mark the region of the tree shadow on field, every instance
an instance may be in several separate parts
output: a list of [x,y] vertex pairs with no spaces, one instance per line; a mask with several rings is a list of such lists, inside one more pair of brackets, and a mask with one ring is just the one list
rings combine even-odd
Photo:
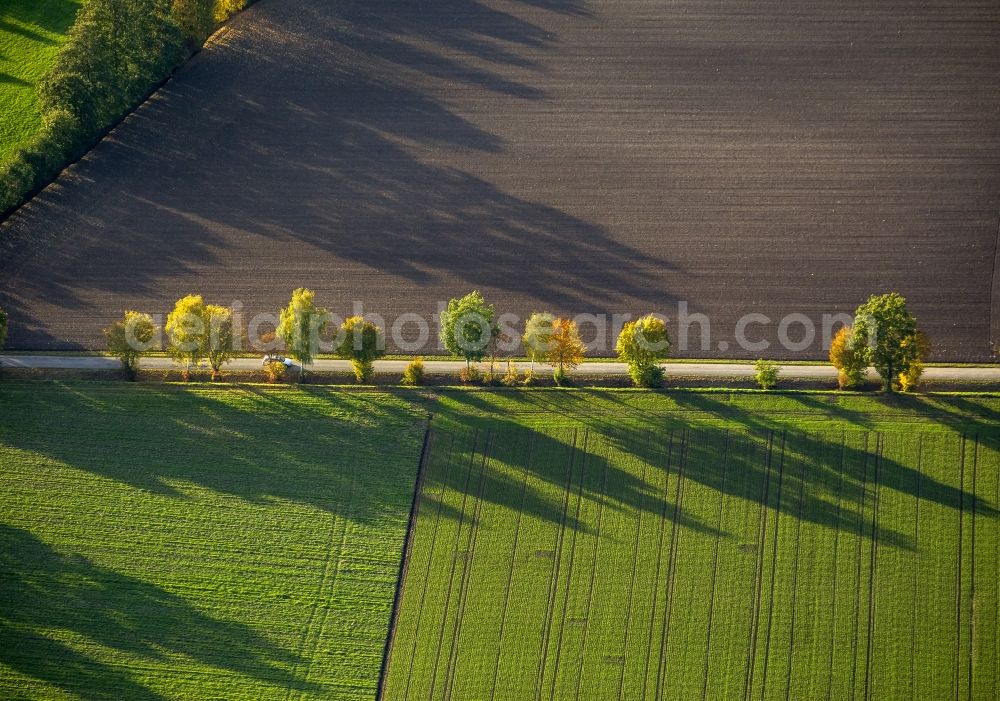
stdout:
[[0,33],[11,33],[20,35],[36,42],[52,45],[58,43],[53,39],[23,25],[32,25],[52,34],[63,34],[70,27],[81,4],[78,0],[48,0],[41,2],[34,0],[5,0],[0,6]]
[[[12,84],[25,87],[30,85],[30,83],[20,78],[13,76],[0,72],[0,84]],[[1,27],[0,31],[2,31]]]
[[154,493],[185,498],[175,485],[187,482],[263,505],[288,499],[357,521],[395,514],[404,520],[409,506],[426,419],[403,404],[368,394],[319,390],[233,388],[225,391],[225,402],[208,390],[110,386],[64,385],[59,391],[32,392],[28,389],[2,388],[4,401],[14,410],[0,422],[0,444],[28,451]]
[[55,637],[68,635],[85,645],[93,642],[129,657],[161,662],[177,654],[202,664],[299,689],[320,689],[289,671],[299,657],[269,642],[245,625],[213,619],[183,599],[158,587],[91,562],[86,557],[61,554],[28,531],[0,523],[0,662],[12,670],[88,699],[124,699],[148,701],[164,698],[145,686],[127,658],[117,665],[95,659]]
[[[490,443],[533,447],[517,449],[505,462],[553,486],[565,486],[572,453],[586,431],[592,445],[603,446],[587,460],[605,463],[615,489],[589,494],[605,503],[655,513],[672,513],[676,505],[662,496],[662,471],[681,472],[684,477],[726,495],[757,503],[815,524],[873,538],[872,515],[877,490],[890,490],[955,510],[966,508],[974,501],[971,493],[937,479],[894,456],[905,453],[911,437],[895,433],[880,433],[862,412],[808,398],[803,401],[816,416],[843,422],[842,430],[804,430],[761,412],[753,412],[727,402],[725,396],[680,392],[670,394],[681,410],[664,413],[644,413],[624,404],[619,413],[567,413],[579,429],[535,427],[504,417],[490,400],[475,392],[458,392],[448,395],[461,409],[447,409],[435,418],[435,431],[455,435],[441,437],[463,445],[477,465],[477,455],[491,455]],[[497,488],[489,471],[483,479],[482,497],[516,509],[520,507],[553,522],[562,519],[579,528],[560,511],[561,503],[537,495],[526,501],[514,502],[511,488]],[[879,522],[876,536],[882,545],[907,549],[915,548],[913,535]],[[930,439],[960,462],[963,443],[958,433],[935,433]],[[678,523],[707,532],[720,528],[687,511],[681,502]],[[448,473],[447,484],[452,489],[469,492],[468,472],[460,468]],[[560,402],[531,397],[543,420]],[[981,498],[975,498],[977,515],[997,517],[996,506]],[[646,465],[645,479],[620,467],[630,460]],[[1000,427],[992,425],[990,434],[997,437]]]
[[[475,421],[442,426],[436,421],[429,446],[431,465],[426,471],[421,493],[421,509],[429,508],[442,517],[475,522],[477,500],[506,507],[513,513],[519,512],[580,532],[591,532],[591,525],[581,521],[565,499],[566,491],[611,509],[620,509],[626,505],[645,513],[659,515],[674,514],[673,501],[662,496],[666,486],[662,479],[658,484],[651,474],[647,482],[622,465],[622,459],[638,454],[614,450],[600,435],[588,432],[585,428],[543,431],[530,429],[495,415],[488,421]],[[680,524],[702,533],[717,534],[717,528],[679,510],[676,516]],[[441,496],[448,492],[464,495],[459,505],[446,503]],[[670,452],[644,456],[660,467]],[[661,446],[648,446],[651,452]]]
[[[636,300],[656,310],[672,301],[664,281],[677,266],[617,240],[603,225],[533,196],[542,183],[516,182],[484,165],[510,147],[487,113],[493,100],[529,106],[546,101],[544,57],[559,41],[545,26],[549,15],[588,18],[583,0],[527,0],[504,10],[476,0],[442,0],[434,3],[264,2],[252,9],[280,39],[266,52],[215,48],[202,53],[85,161],[13,222],[26,236],[0,236],[0,276],[8,263],[16,282],[0,290],[0,304],[11,310],[11,348],[103,347],[100,329],[128,307],[161,312],[193,286],[215,300],[240,299],[248,311],[271,311],[286,303],[288,291],[301,283],[315,289],[325,304],[344,303],[344,288],[389,318],[404,312],[436,313],[436,301],[478,287],[503,311],[529,312],[537,299],[557,313],[603,312]],[[235,264],[233,257],[258,257],[271,275],[296,282],[274,286]],[[471,92],[483,100],[483,110],[455,108],[453,97]],[[119,264],[143,269],[143,276],[120,274]],[[46,244],[44,261],[32,252]]]

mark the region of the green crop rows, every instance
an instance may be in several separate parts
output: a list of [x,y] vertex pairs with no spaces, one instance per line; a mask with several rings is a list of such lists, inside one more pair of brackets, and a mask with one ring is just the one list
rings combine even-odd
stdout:
[[383,395],[316,390],[180,389],[82,383],[70,385],[0,382],[0,698],[188,699],[371,699],[377,685],[426,419],[402,401]]
[[383,698],[523,701],[527,699],[994,699],[998,692],[997,586],[1000,441],[995,401],[901,399],[891,404],[861,398],[787,397],[581,392],[506,396],[459,394],[444,398],[430,435]]
[[[320,389],[19,382],[0,382],[0,699],[374,698],[388,638],[384,699],[527,700],[534,699],[992,699],[998,696],[998,544],[996,504],[1000,504],[1000,398],[964,396],[884,399],[852,395],[588,390],[359,392]],[[390,620],[428,410],[434,416],[426,441],[396,618]]]

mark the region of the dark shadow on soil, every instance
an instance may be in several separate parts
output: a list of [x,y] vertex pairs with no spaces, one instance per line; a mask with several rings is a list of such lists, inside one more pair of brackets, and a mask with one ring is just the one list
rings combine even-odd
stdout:
[[[541,69],[537,62],[559,39],[530,21],[472,0],[453,0],[417,5],[402,3],[291,3],[288,8],[263,1],[254,11],[267,9],[269,25],[286,34],[278,55],[234,49],[205,51],[76,169],[77,178],[44,195],[45,205],[17,215],[32,240],[22,240],[7,228],[0,237],[0,273],[18,269],[41,246],[48,249],[46,259],[29,262],[40,267],[0,293],[0,303],[12,312],[10,347],[61,348],[102,345],[99,322],[84,331],[76,320],[81,338],[57,338],[50,333],[50,319],[33,315],[34,300],[43,300],[77,319],[112,319],[123,310],[92,303],[93,294],[107,295],[123,308],[136,299],[156,299],[164,310],[175,300],[173,286],[208,266],[225,266],[224,255],[234,235],[281,264],[297,261],[308,267],[318,251],[344,261],[351,276],[374,270],[421,286],[446,280],[452,295],[483,287],[543,298],[556,310],[603,309],[605,300],[625,296],[663,305],[662,275],[674,266],[617,241],[602,227],[496,186],[487,175],[444,163],[434,152],[497,154],[507,147],[491,129],[453,111],[431,86],[456,83],[529,102],[547,99],[531,82]],[[230,280],[228,292],[256,311],[277,309],[289,292],[263,291],[255,280]],[[86,261],[152,261],[140,275],[78,275]],[[132,174],[117,195],[89,207],[80,200],[126,174]],[[587,15],[582,0],[530,2],[551,12]],[[39,234],[38,226],[55,214],[74,228]],[[225,175],[209,166],[225,153]],[[233,78],[249,72],[256,76],[251,84]],[[222,112],[208,107],[222,100],[229,106]]]

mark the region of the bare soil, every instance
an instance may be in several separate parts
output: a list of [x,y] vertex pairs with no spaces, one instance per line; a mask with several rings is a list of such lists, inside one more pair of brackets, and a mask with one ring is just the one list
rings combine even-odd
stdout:
[[11,310],[11,349],[89,349],[102,347],[101,328],[129,307],[164,314],[181,295],[198,291],[217,304],[240,300],[248,314],[279,309],[297,285],[314,288],[321,303],[344,316],[356,301],[391,320],[405,311],[435,317],[439,302],[477,287],[502,310],[524,315],[540,308],[566,314],[663,312],[674,318],[678,300],[712,319],[712,341],[681,356],[822,358],[821,335],[804,351],[741,352],[733,343],[736,320],[748,312],[764,313],[775,323],[753,328],[752,337],[777,341],[777,320],[794,311],[810,316],[851,311],[872,292],[903,292],[936,345],[935,361],[985,361],[1000,328],[1000,284],[995,284],[1000,184],[1000,6],[994,2],[925,2],[767,1],[748,4],[647,0],[263,0],[228,25],[214,42],[81,162],[0,227],[0,305]]

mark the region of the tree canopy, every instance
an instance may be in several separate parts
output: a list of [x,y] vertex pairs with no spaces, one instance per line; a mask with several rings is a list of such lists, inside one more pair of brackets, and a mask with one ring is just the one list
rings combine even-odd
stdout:
[[374,372],[373,362],[385,354],[383,332],[375,323],[366,320],[361,316],[352,316],[345,320],[341,327],[342,339],[337,349],[337,354],[341,357],[351,361],[355,376],[359,383],[366,383],[370,381]]
[[278,337],[284,341],[287,354],[300,362],[303,372],[306,365],[311,364],[318,351],[320,338],[327,328],[330,316],[327,310],[316,306],[314,301],[315,293],[307,288],[299,288],[293,291],[289,305],[280,312],[279,323],[276,332]]
[[440,314],[440,337],[445,347],[452,355],[465,358],[468,366],[471,362],[482,360],[493,336],[499,332],[494,323],[495,317],[494,306],[486,303],[480,292],[474,291],[461,298],[450,299],[447,308]]
[[636,386],[658,386],[662,381],[662,369],[657,365],[658,361],[668,356],[670,348],[669,335],[664,320],[653,315],[648,315],[624,325],[616,341],[616,351],[620,359],[628,365],[630,378]]
[[865,365],[874,367],[882,378],[885,391],[892,392],[899,376],[910,372],[911,366],[920,360],[921,344],[917,336],[918,332],[916,318],[908,311],[905,300],[899,293],[873,295],[856,310],[851,341],[851,349]]

